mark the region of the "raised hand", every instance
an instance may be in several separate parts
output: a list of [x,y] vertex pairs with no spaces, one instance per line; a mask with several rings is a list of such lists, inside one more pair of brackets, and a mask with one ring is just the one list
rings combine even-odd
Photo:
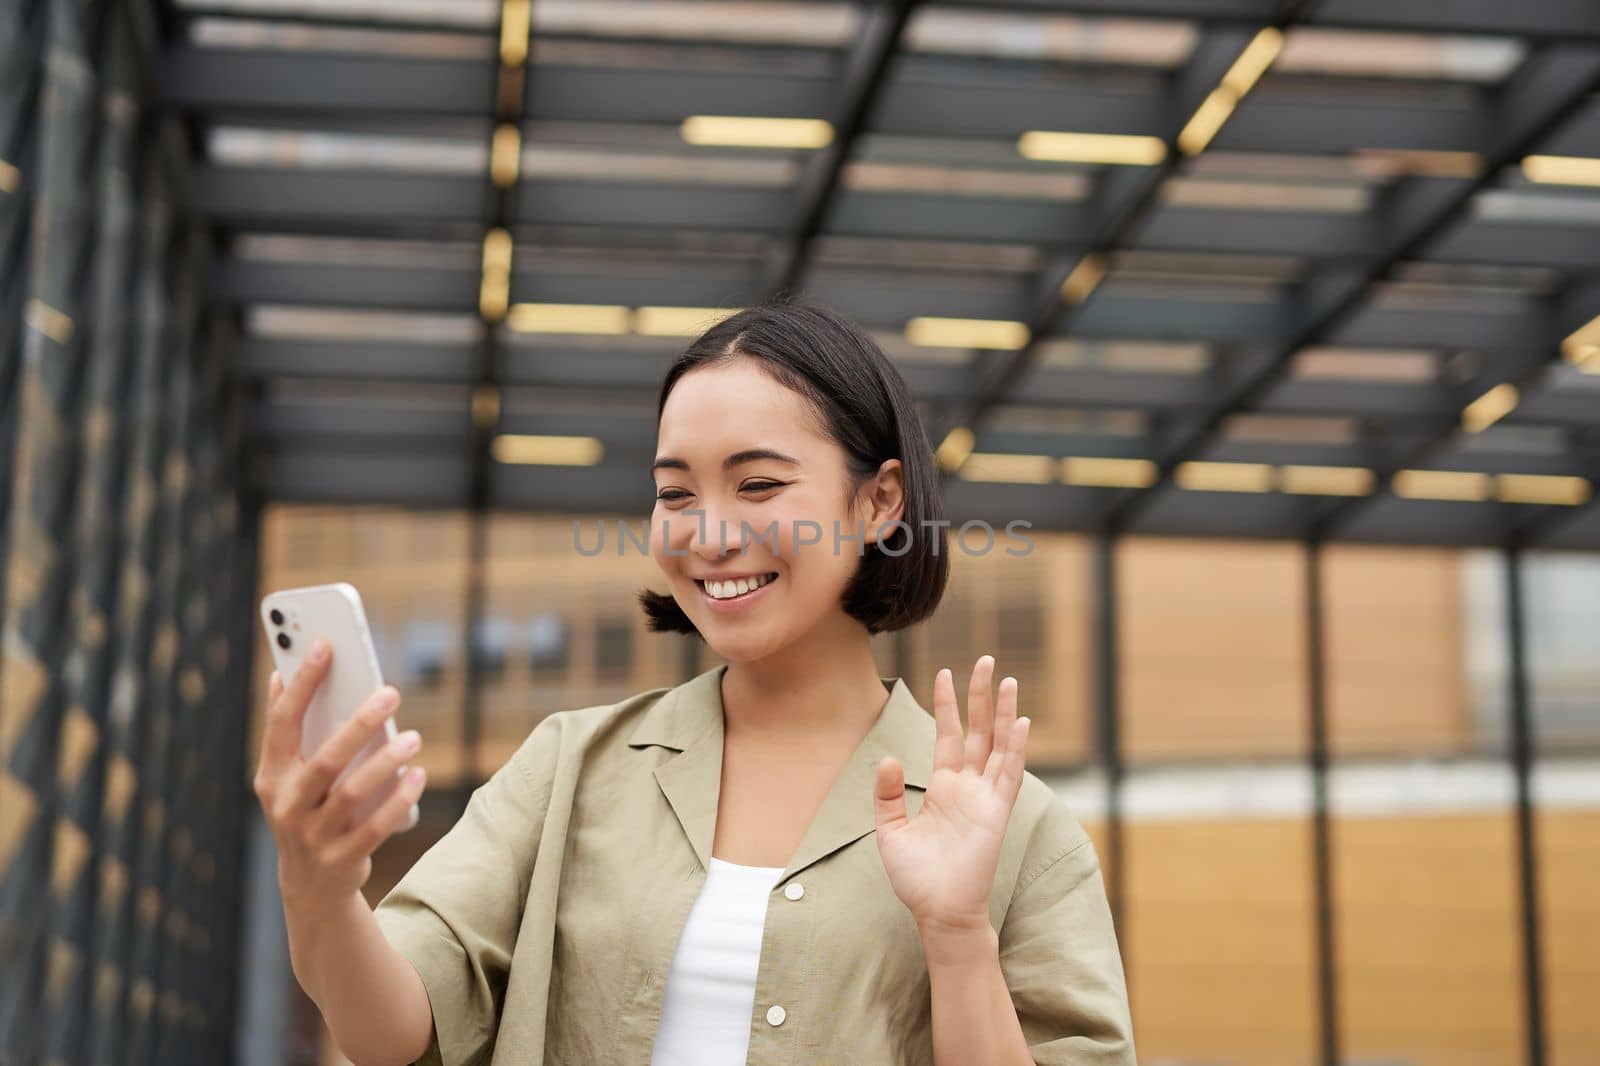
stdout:
[[1018,683],[1011,676],[1001,680],[997,704],[990,701],[995,659],[987,654],[978,660],[968,686],[968,730],[964,738],[950,669],[941,669],[935,679],[934,705],[937,735],[933,771],[917,817],[908,819],[904,796],[904,770],[899,760],[887,756],[878,766],[875,793],[878,845],[892,888],[923,928],[949,929],[982,928],[988,924],[989,898],[1004,835],[1023,777],[1029,718],[1017,716]]
[[[348,765],[378,733],[399,703],[399,692],[391,686],[380,687],[308,760],[300,756],[301,730],[306,708],[331,665],[332,651],[320,640],[286,688],[276,671],[271,675],[266,725],[254,788],[278,847],[280,887],[286,899],[293,897],[311,907],[338,903],[362,888],[371,873],[371,854],[386,838],[407,824],[410,808],[424,790],[423,768],[413,767],[396,787],[393,783],[397,770],[420,750],[420,738],[414,730],[401,733],[347,774]],[[360,822],[354,816],[378,789],[393,786],[391,794]]]

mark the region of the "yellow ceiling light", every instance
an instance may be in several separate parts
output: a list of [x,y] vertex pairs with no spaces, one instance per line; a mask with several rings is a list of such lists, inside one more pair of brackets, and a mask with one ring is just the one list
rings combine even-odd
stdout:
[[1225,74],[1219,85],[1208,94],[1179,134],[1178,145],[1185,154],[1194,155],[1204,150],[1243,99],[1275,60],[1283,45],[1283,34],[1272,26],[1259,31]]
[[1155,482],[1158,472],[1157,464],[1145,459],[1101,457],[1066,457],[1061,462],[1061,480],[1068,484],[1087,487],[1111,487],[1140,488],[1147,487]]
[[502,7],[501,32],[499,47],[501,63],[508,67],[519,67],[526,61],[531,22],[531,0],[505,0]]
[[1018,150],[1021,155],[1032,160],[1115,165],[1153,165],[1161,163],[1167,156],[1166,143],[1154,136],[1098,134],[1059,131],[1029,130],[1018,139]]
[[1469,472],[1429,470],[1401,470],[1394,475],[1393,488],[1396,495],[1414,499],[1480,501],[1490,499],[1492,483],[1488,474]]
[[1063,301],[1071,305],[1079,304],[1089,297],[1102,281],[1107,271],[1107,257],[1102,253],[1091,253],[1080,260],[1062,284],[1060,294]]
[[1286,465],[1279,468],[1279,486],[1282,492],[1294,494],[1357,496],[1369,495],[1373,491],[1375,480],[1373,472],[1364,468],[1350,467],[1297,465]]
[[1259,31],[1223,77],[1220,87],[1230,90],[1239,100],[1247,95],[1276,59],[1284,44],[1283,34],[1277,28],[1265,27]]
[[74,327],[73,319],[68,315],[37,298],[31,298],[25,306],[23,316],[24,322],[35,331],[45,335],[58,344],[66,344],[71,338]]
[[483,261],[482,265],[484,273],[510,273],[513,245],[512,237],[506,229],[497,227],[486,234],[483,247]]
[[1569,362],[1587,370],[1600,368],[1596,366],[1596,357],[1600,352],[1600,316],[1597,316],[1565,338],[1561,345],[1564,358]]
[[702,307],[656,306],[642,306],[637,308],[634,317],[634,329],[638,334],[657,336],[696,336],[740,310]]
[[1522,474],[1501,474],[1496,477],[1496,494],[1503,502],[1548,505],[1577,506],[1587,502],[1591,494],[1591,485],[1585,478],[1573,476],[1534,475]]
[[998,349],[1013,350],[1023,348],[1031,338],[1027,326],[1021,322],[1006,320],[950,318],[922,316],[913,318],[906,324],[905,335],[907,341],[917,346]]
[[490,173],[493,181],[497,187],[506,188],[514,184],[518,177],[520,168],[521,134],[517,126],[510,123],[502,123],[495,131],[491,146]]
[[1048,484],[1054,480],[1056,463],[1052,457],[1045,455],[971,452],[958,471],[962,480],[1011,483]]
[[1273,468],[1268,464],[1213,462],[1187,462],[1179,465],[1174,472],[1174,482],[1181,488],[1193,491],[1254,492],[1258,493],[1271,491],[1274,484]]
[[969,427],[959,426],[949,431],[937,449],[934,458],[945,471],[957,471],[971,454],[975,443],[975,436]]
[[574,436],[503,434],[494,439],[492,446],[493,457],[498,462],[508,464],[591,466],[600,462],[604,451],[602,443],[598,438],[587,436]]
[[1530,181],[1538,183],[1589,186],[1600,186],[1600,158],[1588,157],[1541,155],[1531,155],[1524,158],[1522,165],[1524,176]]
[[1178,145],[1185,154],[1194,155],[1202,152],[1231,115],[1238,101],[1231,94],[1219,87],[1208,94],[1179,134]]
[[482,256],[482,277],[480,285],[480,314],[488,321],[498,321],[505,317],[509,300],[509,283],[513,246],[512,239],[508,231],[503,228],[492,229],[485,237]]
[[511,307],[506,323],[515,331],[529,333],[622,334],[630,332],[632,315],[627,307],[615,305],[545,303],[519,303]]
[[702,146],[814,149],[825,147],[832,141],[834,133],[831,123],[820,119],[809,119],[708,115],[696,115],[685,119],[681,125],[681,135],[687,143]]
[[1469,432],[1475,433],[1480,432],[1492,425],[1514,409],[1519,401],[1519,393],[1516,387],[1509,383],[1503,383],[1490,389],[1463,409],[1462,426]]

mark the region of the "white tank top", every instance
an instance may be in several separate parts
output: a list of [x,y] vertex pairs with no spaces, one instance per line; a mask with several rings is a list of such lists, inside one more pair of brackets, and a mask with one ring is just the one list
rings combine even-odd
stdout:
[[702,888],[684,926],[671,963],[664,992],[661,1017],[652,1052],[651,1066],[745,1066],[765,917],[770,894],[784,869],[746,866],[726,862],[713,856]]

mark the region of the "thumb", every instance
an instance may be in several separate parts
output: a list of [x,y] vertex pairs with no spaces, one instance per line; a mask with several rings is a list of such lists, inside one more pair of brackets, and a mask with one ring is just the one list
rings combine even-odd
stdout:
[[903,766],[894,756],[887,756],[878,762],[874,793],[874,803],[877,827],[880,832],[893,831],[908,823],[904,794]]

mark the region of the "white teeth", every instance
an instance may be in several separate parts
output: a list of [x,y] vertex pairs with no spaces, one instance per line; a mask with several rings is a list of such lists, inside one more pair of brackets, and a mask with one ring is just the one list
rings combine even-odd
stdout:
[[770,582],[771,577],[766,574],[752,578],[742,578],[725,581],[710,581],[704,582],[705,589],[713,598],[726,599],[747,593]]

